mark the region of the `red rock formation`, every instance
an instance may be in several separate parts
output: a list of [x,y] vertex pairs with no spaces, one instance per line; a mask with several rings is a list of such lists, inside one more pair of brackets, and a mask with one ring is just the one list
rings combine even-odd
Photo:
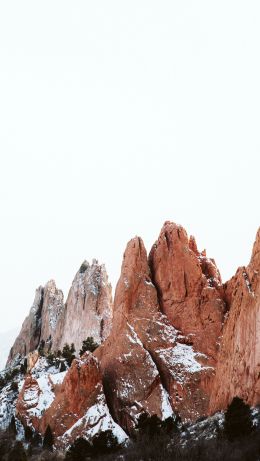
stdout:
[[40,393],[40,389],[38,383],[36,379],[30,375],[28,375],[25,380],[24,384],[20,393],[17,400],[16,409],[20,419],[24,426],[32,426],[38,429],[39,425],[39,419],[35,415],[34,410],[37,406],[39,399]]
[[[32,371],[33,375],[27,375],[23,387],[19,395],[16,406],[17,416],[24,425],[30,426],[43,435],[48,425],[50,426],[54,437],[56,446],[61,447],[69,445],[80,435],[90,439],[100,431],[111,430],[117,437],[119,442],[123,442],[127,437],[123,430],[114,422],[109,412],[103,390],[101,374],[98,361],[90,352],[86,352],[79,360],[75,359],[68,372],[52,374],[43,370],[39,373],[41,364]],[[43,363],[46,359],[40,359]]]
[[117,422],[123,427],[130,432],[137,418],[143,411],[163,417],[169,416],[173,409],[179,412],[184,419],[195,419],[206,412],[208,400],[207,384],[212,373],[208,358],[204,355],[194,351],[191,345],[181,344],[183,340],[160,311],[155,287],[152,282],[145,249],[141,238],[136,238],[129,242],[124,257],[120,278],[116,290],[114,310],[114,319],[111,334],[105,343],[98,349],[96,353],[100,360],[106,394],[111,411]]
[[212,361],[213,366],[216,360],[219,342],[219,337],[221,333],[225,306],[223,299],[223,290],[220,275],[213,259],[207,258],[205,252],[199,253],[194,237],[188,238],[186,231],[180,226],[166,221],[157,241],[150,252],[149,261],[154,282],[157,289],[161,308],[175,328],[181,331],[196,350],[206,354]]
[[220,409],[225,409],[234,396],[239,396],[251,405],[256,405],[260,403],[260,228],[256,238],[250,263],[247,267],[242,267],[238,269],[236,275],[225,285],[225,292],[229,309],[227,314],[223,331],[223,338],[221,342],[221,347],[212,394],[210,405],[210,411],[213,412]]
[[[48,424],[52,428],[57,446],[66,446],[79,436],[90,438],[97,432],[111,428],[124,440],[125,435],[117,424],[130,434],[141,412],[156,414],[162,419],[177,411],[184,420],[191,420],[226,407],[236,394],[253,405],[260,403],[260,231],[259,229],[250,264],[238,270],[235,276],[223,287],[214,260],[206,258],[206,252],[199,253],[194,237],[189,237],[181,226],[167,222],[163,227],[158,240],[151,250],[148,263],[146,251],[141,239],[137,237],[129,242],[125,252],[119,281],[116,289],[113,320],[110,298],[111,294],[105,271],[95,261],[91,267],[85,262],[76,276],[69,295],[67,305],[58,316],[55,333],[51,338],[53,347],[61,347],[64,342],[75,342],[78,349],[81,344],[75,339],[78,334],[81,342],[86,336],[93,336],[98,341],[104,341],[94,354],[87,354],[79,360],[74,360],[62,384],[59,378],[35,370],[35,356],[30,357],[31,376],[27,377],[18,399],[17,410],[20,419],[43,434]],[[41,339],[34,320],[32,331],[38,332],[34,338],[25,339],[25,332],[31,331],[26,323],[18,345],[26,343],[26,350]],[[38,303],[35,312],[44,311],[51,302]],[[51,333],[48,328],[50,317],[43,329],[45,338]]]
[[46,411],[41,421],[41,432],[43,432],[49,424],[55,437],[65,434],[63,433],[75,424],[74,423],[80,419],[92,405],[94,405],[101,391],[102,383],[98,362],[89,352],[80,360],[74,360],[69,370],[55,399],[52,404]]
[[17,416],[25,426],[29,426],[39,431],[41,426],[42,417],[53,401],[55,397],[55,393],[58,391],[66,373],[66,372],[59,373],[56,369],[54,373],[46,371],[46,359],[41,357],[34,365],[26,376],[21,390],[16,403],[16,410]]

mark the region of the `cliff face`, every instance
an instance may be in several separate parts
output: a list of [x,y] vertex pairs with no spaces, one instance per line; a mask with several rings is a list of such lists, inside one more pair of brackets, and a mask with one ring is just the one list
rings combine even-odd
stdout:
[[104,265],[100,265],[94,259],[91,265],[85,261],[76,275],[72,284],[67,301],[64,305],[62,291],[56,288],[55,282],[52,280],[47,283],[45,287],[39,287],[36,291],[35,300],[28,316],[23,323],[22,328],[10,352],[7,364],[10,364],[18,356],[24,357],[29,353],[40,347],[47,352],[50,350],[55,351],[62,349],[65,343],[74,343],[77,353],[80,349],[83,341],[89,336],[93,336],[96,342],[101,343],[108,335],[111,327],[112,311],[112,305],[111,286],[108,281],[106,270]]
[[194,419],[206,412],[209,398],[208,391],[208,384],[212,377],[213,370],[209,357],[199,351],[194,349],[187,338],[170,323],[167,317],[160,310],[157,297],[157,291],[152,281],[145,248],[140,238],[136,238],[129,242],[124,257],[120,278],[116,290],[114,308],[114,319],[111,334],[105,343],[98,349],[96,353],[100,360],[107,398],[116,421],[130,432],[140,413],[145,411],[163,418],[168,416],[174,412],[179,412],[183,420]]
[[257,235],[252,254],[251,260],[248,266],[239,268],[236,274],[225,286],[225,294],[229,308],[224,325],[220,351],[210,405],[210,412],[226,408],[234,396],[239,396],[251,405],[256,405],[260,403],[260,228]]
[[[28,356],[28,372],[17,402],[17,417],[25,424],[31,425],[43,435],[48,424],[53,429],[56,446],[66,446],[79,436],[90,438],[99,431],[111,428],[120,440],[125,440],[126,434],[131,434],[140,415],[144,412],[158,415],[162,420],[179,412],[183,421],[192,421],[226,407],[233,397],[239,395],[251,405],[260,404],[260,229],[258,232],[250,263],[247,267],[239,268],[236,274],[230,281],[223,285],[214,260],[207,258],[205,252],[199,252],[194,237],[188,238],[186,231],[180,226],[166,222],[148,257],[142,240],[137,237],[129,242],[125,252],[112,311],[111,290],[104,267],[94,260],[91,266],[84,262],[74,280],[65,306],[61,293],[52,281],[37,291],[35,301],[10,354],[11,361],[17,353]],[[42,367],[37,353],[27,353],[36,349],[42,340],[54,350],[61,349],[65,342],[74,342],[78,351],[86,336],[93,336],[100,345],[93,354],[87,354],[73,362],[67,374],[55,372],[46,365]]]
[[83,340],[90,336],[99,344],[107,338],[111,328],[113,312],[112,305],[112,289],[104,265],[99,265],[97,260],[93,260],[92,265],[85,261],[76,275],[73,281],[68,297],[57,332],[53,347],[54,350],[62,349],[65,343],[69,343],[74,342],[77,353],[82,345]]
[[225,305],[223,298],[223,288],[219,272],[213,259],[207,258],[205,251],[199,254],[194,237],[188,238],[187,233],[182,227],[172,223],[166,222],[157,241],[150,252],[149,260],[154,281],[157,290],[161,308],[173,325],[184,334],[195,349],[206,354],[211,359],[213,366],[216,361],[222,325],[224,317]]
[[47,348],[51,346],[51,342],[56,333],[57,324],[60,322],[62,312],[64,308],[62,291],[56,288],[55,282],[52,280],[47,283],[45,287],[40,287],[37,289],[33,305],[28,316],[23,323],[22,328],[11,349],[10,352],[7,363],[9,364],[18,356],[24,357],[30,352],[34,351],[43,342]]

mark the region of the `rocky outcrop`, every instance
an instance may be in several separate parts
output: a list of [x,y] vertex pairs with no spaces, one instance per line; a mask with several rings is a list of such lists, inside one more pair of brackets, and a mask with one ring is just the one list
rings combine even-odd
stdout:
[[63,294],[61,290],[57,289],[55,282],[52,280],[47,283],[45,287],[40,287],[37,289],[33,305],[28,316],[23,323],[22,328],[11,349],[10,352],[7,363],[9,364],[18,356],[24,357],[29,353],[37,349],[41,343],[47,349],[51,349],[52,341],[56,333],[56,328],[61,318],[61,315],[64,308],[63,299]]
[[191,344],[186,344],[183,335],[172,326],[166,316],[161,313],[158,302],[156,289],[152,281],[145,248],[141,239],[137,237],[127,244],[121,272],[115,295],[113,328],[110,335],[106,342],[98,349],[96,353],[100,360],[103,375],[104,387],[111,412],[117,422],[127,431],[131,431],[141,413],[157,414],[161,418],[167,417],[177,411],[184,420],[195,419],[206,412],[209,398],[207,384],[211,377],[213,371],[208,357],[204,354],[195,351]]
[[27,373],[30,373],[32,369],[33,369],[37,362],[39,358],[39,354],[38,350],[34,350],[34,351],[29,353],[27,356],[27,365],[26,369]]
[[88,439],[92,439],[94,435],[103,430],[112,430],[120,442],[126,440],[127,436],[124,432],[113,420],[109,412],[103,390],[102,379],[98,361],[89,351],[82,356],[80,360],[74,360],[58,393],[53,403],[47,411],[42,420],[41,425],[41,430],[44,431],[49,424],[52,429],[54,436],[57,440],[57,446],[68,445],[79,436],[84,436]]
[[239,396],[251,405],[256,405],[260,403],[260,228],[257,235],[252,254],[251,260],[248,266],[239,268],[236,274],[225,286],[225,293],[229,310],[226,316],[220,353],[217,366],[215,382],[212,391],[210,406],[210,412],[221,409],[225,409],[234,396]]
[[103,342],[109,335],[112,323],[113,310],[112,297],[112,289],[108,279],[107,273],[104,265],[99,265],[97,260],[94,259],[91,265],[86,261],[82,264],[73,281],[63,313],[61,321],[57,329],[56,336],[53,346],[54,350],[62,349],[65,343],[69,343],[73,342],[78,353],[83,343],[81,342],[91,335],[97,343]]
[[113,420],[109,412],[103,390],[102,381],[98,360],[88,351],[80,359],[75,359],[67,372],[60,373],[54,370],[46,368],[46,361],[42,358],[26,378],[18,398],[16,406],[16,415],[24,426],[29,426],[44,436],[47,426],[51,428],[55,441],[56,447],[69,446],[79,435],[91,440],[95,435],[102,431],[111,430],[121,444],[128,438],[124,432]]
[[[111,299],[111,289],[105,269],[94,260],[92,265],[84,262],[74,280],[65,306],[53,282],[38,290],[34,305],[10,354],[11,360],[16,354],[27,355],[27,375],[17,401],[17,414],[23,424],[32,426],[43,435],[48,424],[52,429],[57,447],[68,446],[78,435],[90,439],[99,431],[111,429],[121,441],[126,440],[126,433],[131,435],[141,413],[155,414],[163,419],[178,413],[184,421],[192,421],[226,407],[236,394],[252,405],[258,405],[260,401],[260,232],[259,229],[250,262],[247,267],[239,268],[235,276],[223,286],[219,272],[213,259],[207,258],[205,251],[200,252],[193,237],[189,237],[181,226],[166,222],[148,258],[143,242],[138,236],[128,243],[123,260],[120,278],[117,284],[113,310]],[[43,341],[46,348],[61,349],[64,344],[74,342],[78,352],[82,342],[88,336],[92,336],[100,345],[93,354],[88,353],[79,359],[74,360],[68,372],[59,373],[42,366],[43,358],[38,358],[37,352],[29,354]]]
[[91,266],[88,262],[84,261],[75,277],[70,290],[66,304],[64,304],[62,291],[57,288],[53,280],[49,281],[44,288],[40,286],[36,291],[35,300],[28,316],[23,323],[22,328],[10,352],[7,364],[12,363],[17,356],[24,357],[38,348],[45,350],[44,352],[61,350],[66,343],[74,343],[77,352],[79,352],[83,341],[89,336],[93,336],[96,342],[101,343],[108,335],[111,327],[112,315],[112,301],[111,288],[104,265],[99,265],[97,261],[93,260]]
[[74,360],[55,399],[52,404],[47,410],[41,422],[42,433],[49,424],[55,437],[63,435],[65,431],[73,426],[79,419],[83,417],[87,410],[94,405],[102,387],[100,373],[97,360],[90,353],[86,353],[86,356],[79,360]]
[[194,237],[189,238],[183,227],[166,221],[157,241],[150,252],[149,259],[153,280],[158,292],[160,307],[174,327],[182,332],[194,349],[207,355],[211,360],[213,367],[216,362],[225,310],[225,305],[221,277],[213,259],[206,258],[206,251],[199,253]]

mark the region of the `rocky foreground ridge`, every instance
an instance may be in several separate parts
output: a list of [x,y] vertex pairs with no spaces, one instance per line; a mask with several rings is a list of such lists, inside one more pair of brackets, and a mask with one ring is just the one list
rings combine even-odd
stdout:
[[[205,251],[199,252],[194,238],[188,236],[183,227],[167,221],[148,255],[140,237],[133,238],[127,245],[113,304],[106,269],[94,260],[91,266],[84,261],[74,280],[65,305],[62,293],[52,280],[37,290],[34,303],[9,354],[7,370],[11,370],[27,356],[26,370],[16,376],[19,387],[17,394],[7,383],[0,393],[0,425],[6,426],[14,413],[21,435],[26,426],[43,435],[50,426],[57,447],[67,447],[79,436],[89,439],[101,431],[112,430],[120,442],[127,440],[142,413],[155,414],[162,419],[178,414],[185,421],[192,421],[226,408],[234,396],[239,396],[251,405],[260,404],[260,229],[257,235],[249,265],[238,269],[236,275],[228,282],[223,284],[214,260],[207,257]],[[62,349],[65,343],[75,343],[76,358],[68,369],[61,370],[49,365],[45,357],[38,356]],[[87,337],[92,337],[99,345],[96,350],[79,356],[80,346]]]

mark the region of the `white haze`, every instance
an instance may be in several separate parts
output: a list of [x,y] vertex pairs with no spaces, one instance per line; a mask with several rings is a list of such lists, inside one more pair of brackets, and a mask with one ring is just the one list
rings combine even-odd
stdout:
[[114,287],[119,275],[123,251],[128,240],[137,234],[143,237],[148,251],[157,237],[164,220],[172,220],[182,224],[190,234],[194,234],[201,249],[207,248],[208,255],[215,258],[224,279],[231,277],[238,266],[247,263],[259,223],[260,111],[260,5],[258,1],[141,1],[65,1],[13,1],[0,2],[0,199],[1,221],[0,256],[0,332],[20,326],[33,301],[35,288],[53,278],[66,295],[75,273],[83,260],[96,258],[105,263]]

